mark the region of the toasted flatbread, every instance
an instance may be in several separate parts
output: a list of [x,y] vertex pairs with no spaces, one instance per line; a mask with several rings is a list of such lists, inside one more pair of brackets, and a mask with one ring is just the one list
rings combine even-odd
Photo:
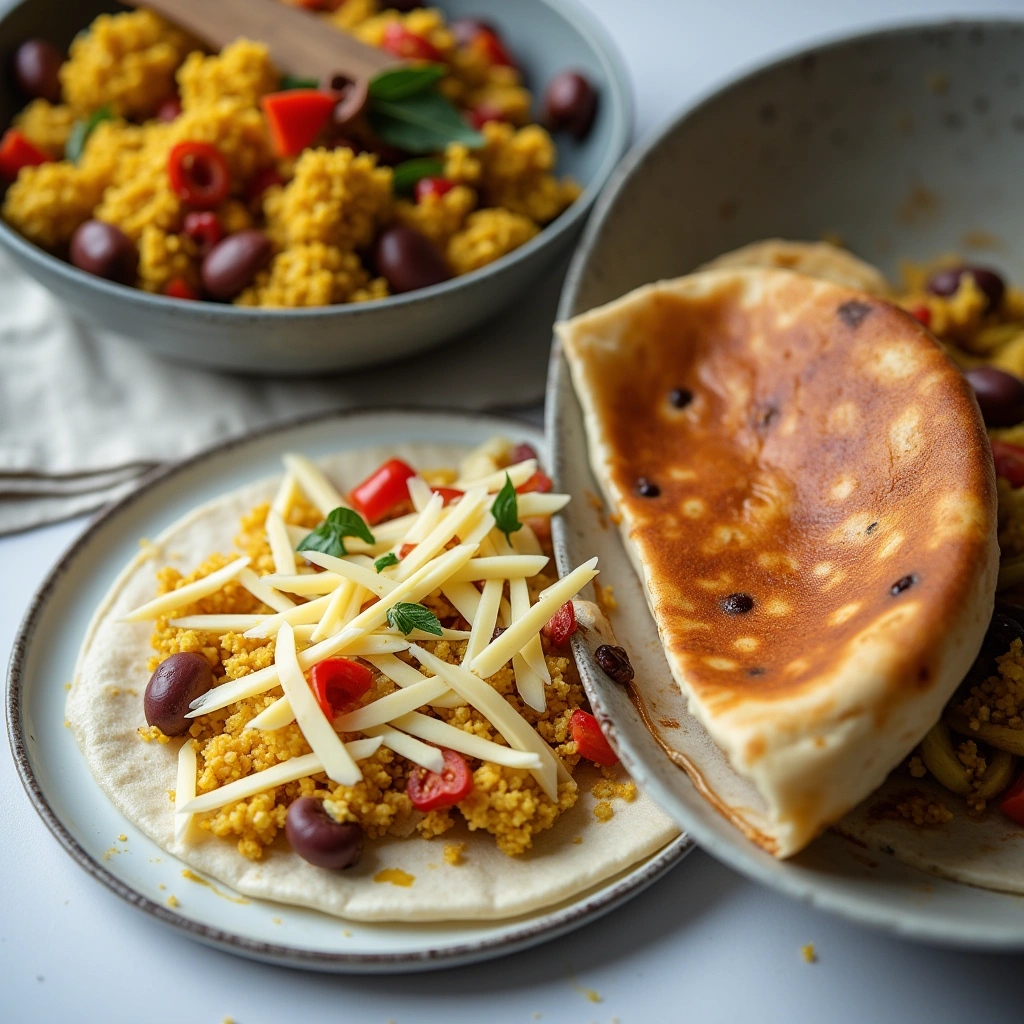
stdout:
[[646,591],[671,668],[700,727],[688,732],[686,756],[701,791],[748,836],[780,858],[793,854],[875,789],[934,723],[980,647],[992,611],[997,567],[995,480],[984,427],[969,386],[929,335],[905,313],[866,294],[786,270],[737,268],[708,271],[646,287],[557,327],[585,415],[591,465]]

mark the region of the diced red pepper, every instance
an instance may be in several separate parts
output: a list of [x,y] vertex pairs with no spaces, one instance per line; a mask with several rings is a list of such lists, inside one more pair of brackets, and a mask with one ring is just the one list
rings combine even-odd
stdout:
[[438,62],[443,61],[443,54],[428,40],[422,36],[412,32],[398,21],[388,22],[385,28],[381,45],[383,49],[402,59]]
[[399,550],[399,559],[401,560],[405,558],[415,549],[416,545],[411,543],[404,543]]
[[995,466],[996,475],[1007,480],[1013,488],[1024,486],[1024,447],[1010,444],[1006,442],[990,439]]
[[8,129],[0,140],[0,176],[12,182],[23,167],[39,165],[51,161],[51,157],[33,144],[22,132],[16,129]]
[[419,179],[414,188],[414,192],[417,203],[422,203],[426,198],[440,199],[455,186],[455,182],[443,177],[427,177]]
[[1003,795],[999,804],[1000,810],[1018,823],[1024,826],[1024,772],[1018,778]]
[[415,470],[399,459],[389,459],[372,474],[352,490],[349,499],[358,512],[372,525],[380,521],[397,505],[409,499],[408,479],[415,475]]
[[558,647],[563,647],[577,628],[577,623],[572,601],[570,600],[563,604],[542,629],[542,633],[546,636]]
[[910,310],[911,315],[926,327],[930,327],[932,317],[930,307],[923,305],[916,306]]
[[295,89],[265,95],[259,101],[266,116],[276,155],[283,157],[295,156],[314,142],[329,120],[337,101],[332,94],[314,89]]
[[595,717],[582,709],[578,709],[570,716],[570,728],[573,740],[577,743],[577,750],[582,757],[599,765],[612,765],[618,762],[618,757],[603,734]]
[[463,491],[454,488],[446,487],[435,487],[431,488],[432,492],[442,496],[444,506],[446,506],[456,499],[460,498],[464,495]]
[[433,772],[421,767],[415,768],[410,775],[407,785],[407,794],[416,809],[425,812],[454,806],[466,797],[473,789],[473,777],[466,760],[458,753],[449,749],[443,749],[444,767],[440,773]]
[[506,120],[504,113],[498,108],[491,103],[481,102],[469,110],[468,117],[470,124],[477,130],[481,129],[487,122],[494,121],[502,121]]
[[251,177],[246,186],[245,191],[246,197],[250,202],[260,198],[265,191],[272,186],[284,184],[284,179],[275,166],[269,166],[259,170]]
[[223,228],[216,214],[211,211],[190,211],[184,218],[183,231],[196,245],[200,256],[205,256],[224,236]]
[[516,488],[517,493],[522,494],[532,492],[547,493],[552,490],[553,484],[550,478],[543,471],[538,470],[522,484]]
[[226,160],[219,150],[211,144],[195,141],[183,141],[172,147],[168,160],[168,173],[172,190],[183,203],[197,209],[213,209],[226,199],[230,189],[230,174]]
[[168,282],[164,289],[164,294],[169,297],[188,300],[195,300],[199,299],[199,295],[193,287],[183,277],[175,277]]
[[171,96],[164,100],[157,109],[156,114],[157,120],[168,123],[177,119],[182,112],[182,105],[179,96]]
[[471,48],[482,54],[490,64],[511,67],[516,67],[515,61],[513,60],[500,37],[491,29],[481,26],[470,43]]
[[345,658],[329,658],[316,664],[311,671],[311,681],[313,689],[321,708],[328,719],[332,720],[347,710],[367,693],[373,685],[372,672],[362,664]]

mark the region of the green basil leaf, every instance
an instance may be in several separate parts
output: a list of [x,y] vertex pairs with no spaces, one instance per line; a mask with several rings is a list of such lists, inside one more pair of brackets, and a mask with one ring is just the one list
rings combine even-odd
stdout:
[[369,544],[374,543],[374,537],[364,519],[351,509],[340,507],[333,510],[326,519],[305,537],[296,548],[297,551],[311,550],[340,557],[347,553],[343,537],[355,536]]
[[496,496],[491,509],[496,525],[505,535],[506,539],[510,539],[510,534],[523,528],[518,518],[517,495],[514,487],[508,474],[506,472],[506,481]]
[[404,67],[384,71],[373,77],[368,84],[368,93],[371,98],[389,101],[402,100],[426,91],[447,74],[447,68],[440,64],[425,64],[414,67]]
[[417,182],[423,178],[441,176],[444,169],[442,162],[432,158],[416,158],[399,163],[395,166],[393,172],[393,188],[396,193],[411,193]]
[[381,573],[385,568],[399,564],[399,559],[394,552],[389,552],[377,558],[374,562],[374,567],[377,573]]
[[279,86],[280,91],[288,91],[298,89],[319,89],[320,84],[319,80],[313,77],[305,77],[288,74],[282,76]]
[[472,148],[480,148],[484,143],[484,137],[468,125],[454,105],[435,91],[420,94],[397,102],[372,99],[369,106],[369,120],[374,133],[381,141],[415,154],[423,154],[443,151],[451,143],[462,143]]
[[389,625],[407,635],[417,629],[428,634],[439,636],[443,635],[440,622],[434,614],[423,605],[418,603],[398,602],[387,610],[386,614]]
[[115,119],[110,105],[106,105],[85,118],[74,121],[65,146],[65,159],[77,164],[81,157],[88,139],[95,127],[102,121]]

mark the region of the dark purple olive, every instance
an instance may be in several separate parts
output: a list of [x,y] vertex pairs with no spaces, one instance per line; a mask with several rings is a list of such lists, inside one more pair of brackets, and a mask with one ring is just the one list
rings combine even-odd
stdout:
[[966,371],[966,378],[973,388],[986,426],[991,427],[1007,427],[1015,425],[1024,420],[1024,381],[1009,373],[993,367],[985,366]]
[[451,22],[448,27],[460,46],[469,46],[481,32],[486,31],[498,36],[498,31],[492,23],[482,19],[470,17],[464,17]]
[[984,294],[989,302],[987,308],[991,310],[999,307],[1005,293],[1005,282],[997,272],[987,268],[970,265],[965,265],[936,271],[929,279],[926,285],[927,291],[939,296],[947,297],[955,294],[964,275],[970,273],[978,287]]
[[100,277],[123,284],[134,284],[138,261],[137,249],[130,239],[119,229],[113,225],[97,220],[89,220],[80,225],[72,237],[70,245],[70,261],[78,268]]
[[204,258],[201,269],[202,282],[207,293],[213,298],[226,301],[231,300],[252,283],[257,273],[269,263],[273,255],[270,241],[267,235],[259,230],[247,229],[228,236],[212,248]]
[[392,226],[379,235],[374,246],[373,261],[378,273],[387,280],[393,292],[400,293],[421,289],[450,279],[451,273],[438,249],[426,237],[405,226]]
[[56,46],[44,39],[32,38],[22,43],[16,51],[14,61],[14,70],[17,83],[22,92],[33,98],[41,98],[55,104],[60,102],[61,88],[58,72],[63,62],[63,56]]
[[210,689],[214,682],[212,668],[204,656],[198,653],[181,652],[171,655],[160,664],[151,676],[145,691],[144,704],[146,719],[149,725],[158,727],[166,736],[181,735],[187,731],[192,722],[184,716],[190,711],[189,704]]
[[634,677],[634,672],[627,653],[622,647],[612,645],[602,644],[595,651],[595,659],[600,668],[614,681],[622,685],[627,685]]
[[311,797],[299,797],[288,807],[285,826],[287,838],[294,852],[313,865],[330,870],[340,870],[351,866],[357,862],[363,849],[365,837],[360,825],[350,822],[339,823],[328,812],[321,801]]
[[553,76],[544,93],[545,118],[551,129],[568,131],[578,139],[585,137],[593,122],[597,105],[597,93],[587,78],[577,71],[566,71]]

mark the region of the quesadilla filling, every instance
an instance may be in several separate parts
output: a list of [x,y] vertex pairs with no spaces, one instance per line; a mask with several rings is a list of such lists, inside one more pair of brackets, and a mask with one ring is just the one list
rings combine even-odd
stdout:
[[[421,471],[393,458],[344,497],[313,463],[298,454],[284,457],[286,474],[274,499],[243,516],[235,553],[214,553],[186,577],[171,567],[158,571],[158,596],[124,618],[155,623],[141,739],[165,743],[183,735],[173,807],[176,836],[185,843],[194,826],[235,842],[241,855],[257,860],[283,829],[295,853],[322,867],[342,868],[356,862],[367,838],[443,835],[462,817],[469,829],[489,832],[506,855],[520,854],[578,800],[572,771],[582,757],[607,766],[618,760],[587,708],[568,645],[576,626],[572,598],[597,574],[595,558],[558,580],[551,565],[550,518],[568,503],[569,496],[554,494],[530,447],[496,440],[476,450],[456,469]],[[606,795],[632,799],[636,789],[609,783]]]
[[[1024,756],[1024,476],[1024,291],[1007,284],[997,271],[950,258],[925,266],[906,265],[897,302],[930,329],[972,383],[990,436],[996,470],[999,502],[999,542],[1001,554],[996,609],[982,649],[962,687],[947,707],[944,715],[905,765],[912,778],[934,777],[942,786],[965,799],[968,812],[980,816],[993,801],[1014,820],[1024,825],[1024,778],[1017,759]],[[933,825],[951,819],[949,809],[922,796],[908,799],[893,812],[918,824]]]

